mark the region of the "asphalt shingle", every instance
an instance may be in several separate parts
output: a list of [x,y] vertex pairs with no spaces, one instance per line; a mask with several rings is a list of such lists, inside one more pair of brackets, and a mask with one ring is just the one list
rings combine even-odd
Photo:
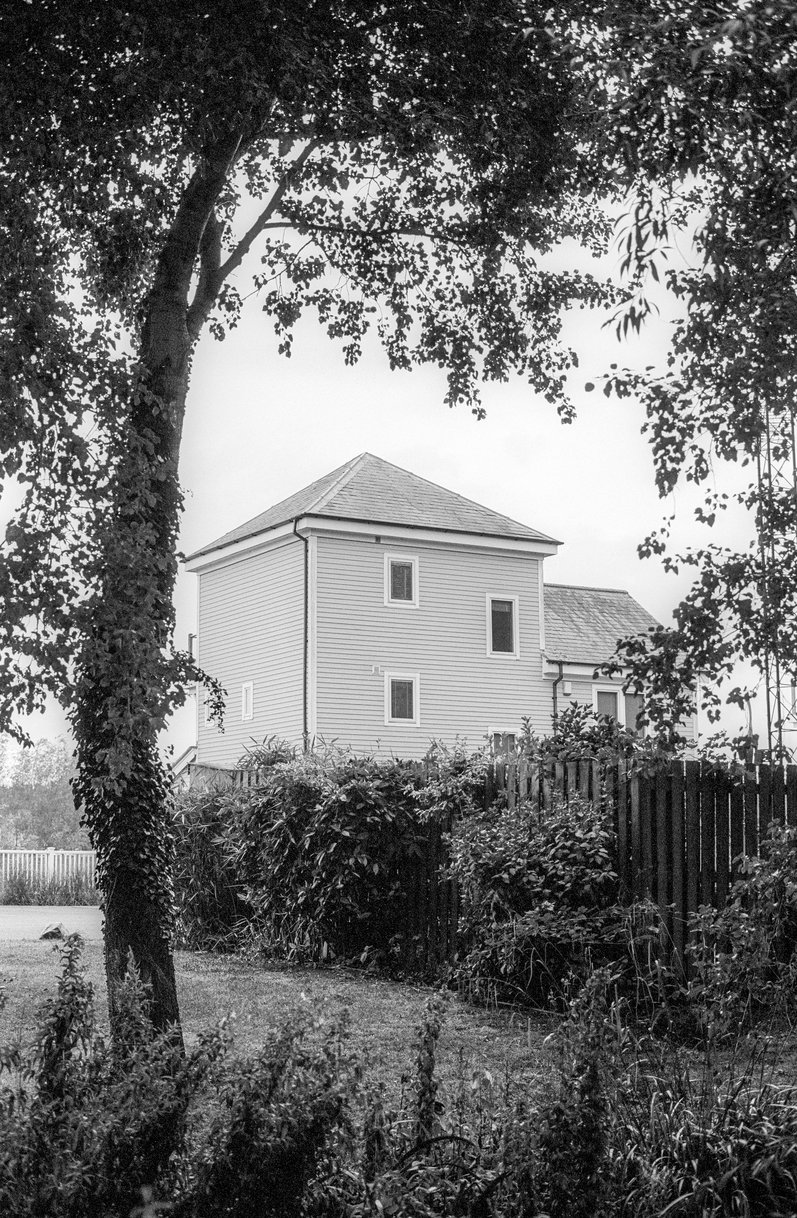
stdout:
[[368,453],[364,453],[192,554],[194,558],[265,532],[300,516],[309,516],[438,530],[558,544],[550,537]]
[[621,637],[646,632],[660,623],[624,590],[583,587],[546,583],[544,589],[545,653],[548,660],[590,664],[598,664],[610,659]]

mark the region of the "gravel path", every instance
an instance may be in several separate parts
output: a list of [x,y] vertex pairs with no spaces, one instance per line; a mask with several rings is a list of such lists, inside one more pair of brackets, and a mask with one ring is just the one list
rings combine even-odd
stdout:
[[37,940],[48,924],[61,923],[66,933],[79,932],[86,941],[100,940],[102,936],[102,917],[98,908],[90,906],[24,906],[0,905],[0,941]]

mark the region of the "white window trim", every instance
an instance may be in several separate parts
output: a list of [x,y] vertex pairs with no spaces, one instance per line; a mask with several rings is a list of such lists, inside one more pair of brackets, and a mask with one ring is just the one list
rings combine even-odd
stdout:
[[253,720],[254,714],[254,685],[253,681],[243,682],[241,688],[241,720],[244,722]]
[[[512,660],[520,658],[519,633],[519,596],[498,592],[486,593],[485,611],[486,645],[486,655],[491,658]],[[510,652],[500,651],[496,652],[492,650],[492,614],[491,603],[496,600],[503,601],[508,601],[512,603],[512,626],[514,650]]]
[[[386,606],[408,609],[419,609],[419,563],[417,555],[411,555],[390,551],[386,551],[384,558],[384,602]],[[413,597],[411,601],[394,599],[390,595],[391,590],[390,565],[393,561],[412,564],[412,585]]]
[[514,740],[514,745],[515,751],[517,751],[520,732],[517,727],[509,728],[492,725],[488,730],[487,737],[490,749],[494,750],[494,735],[507,736],[512,736]]
[[[385,725],[420,726],[420,676],[418,672],[412,672],[393,670],[384,670],[384,717]],[[413,681],[413,707],[414,715],[413,719],[403,718],[392,718],[390,713],[391,709],[391,680]]]

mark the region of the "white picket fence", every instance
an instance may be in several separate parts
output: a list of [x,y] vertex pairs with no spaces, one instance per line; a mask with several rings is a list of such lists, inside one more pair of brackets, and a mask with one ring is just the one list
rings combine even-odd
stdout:
[[60,882],[80,875],[88,884],[93,884],[95,879],[96,854],[95,850],[61,850],[52,847],[45,849],[0,849],[0,892],[12,875],[24,874],[33,883]]

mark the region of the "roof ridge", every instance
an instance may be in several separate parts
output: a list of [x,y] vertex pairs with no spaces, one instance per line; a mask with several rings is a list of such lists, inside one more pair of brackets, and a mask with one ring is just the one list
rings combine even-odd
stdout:
[[[386,460],[374,454],[366,453],[361,454],[362,457],[369,457],[402,473],[459,500],[473,507],[509,522],[523,529],[527,529],[531,527],[515,519],[484,504],[480,503],[429,479]],[[551,541],[556,540],[533,529],[540,540],[546,540]]]
[[352,459],[342,467],[342,472],[326,491],[319,495],[316,501],[310,504],[303,514],[309,514],[322,511],[324,507],[339,490],[346,486],[353,476],[357,468],[369,454],[365,451]]

